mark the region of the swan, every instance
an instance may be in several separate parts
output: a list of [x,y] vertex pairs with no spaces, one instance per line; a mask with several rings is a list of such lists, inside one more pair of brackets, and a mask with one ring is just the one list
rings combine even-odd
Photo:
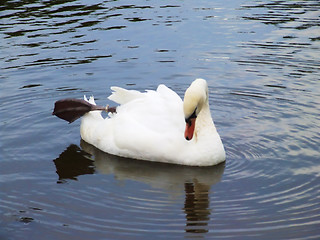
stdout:
[[[118,87],[111,87],[112,93],[108,98],[116,103],[120,104],[117,108],[116,113],[109,113],[107,117],[103,118],[100,111],[91,111],[85,114],[81,120],[80,131],[81,138],[88,143],[107,153],[128,158],[193,166],[210,166],[218,164],[224,161],[226,157],[224,147],[215,126],[210,113],[208,94],[208,86],[206,80],[197,78],[186,91],[184,97],[184,101],[172,90],[162,84],[155,90],[148,90],[145,92],[141,92],[134,90],[128,90]],[[84,100],[96,105],[93,97],[88,100],[84,95]]]

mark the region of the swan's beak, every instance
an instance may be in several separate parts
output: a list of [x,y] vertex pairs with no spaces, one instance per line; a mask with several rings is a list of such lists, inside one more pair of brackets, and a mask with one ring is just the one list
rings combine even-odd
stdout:
[[186,120],[186,122],[185,135],[184,133],[186,140],[190,141],[188,140],[191,140],[193,138],[195,126],[196,118],[190,118]]

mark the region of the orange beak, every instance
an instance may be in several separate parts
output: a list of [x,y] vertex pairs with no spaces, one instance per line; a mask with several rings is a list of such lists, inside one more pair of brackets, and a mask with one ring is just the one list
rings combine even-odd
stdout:
[[190,140],[192,139],[194,134],[195,124],[196,118],[191,118],[190,121],[189,121],[186,123],[185,134],[184,133],[186,140]]

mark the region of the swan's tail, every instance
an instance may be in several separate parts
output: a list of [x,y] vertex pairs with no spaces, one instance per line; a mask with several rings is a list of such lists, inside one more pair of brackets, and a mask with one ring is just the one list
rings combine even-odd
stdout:
[[[91,144],[94,144],[94,140],[96,135],[97,135],[97,128],[94,126],[97,126],[102,122],[103,118],[101,114],[101,111],[91,111],[87,113],[81,118],[80,132],[81,138],[85,141]],[[93,96],[90,96],[89,99],[84,95],[84,100],[88,102],[93,105],[96,105],[95,101]]]
[[94,98],[94,96],[90,96],[89,98],[89,100],[86,96],[85,94],[84,97],[83,97],[85,101],[89,102],[91,104],[96,105]]
[[[88,118],[93,118],[91,117],[98,119],[102,119],[101,111],[91,111],[87,113],[83,116],[83,119]],[[84,100],[88,102],[93,105],[96,105],[94,98],[94,96],[90,96],[89,99],[85,96],[87,95],[84,95]]]

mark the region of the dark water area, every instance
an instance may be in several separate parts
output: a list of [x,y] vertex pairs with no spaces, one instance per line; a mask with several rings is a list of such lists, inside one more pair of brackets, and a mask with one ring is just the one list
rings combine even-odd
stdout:
[[[181,239],[185,238],[226,239],[320,239],[320,231],[320,5],[320,1],[235,1],[88,1],[3,1],[0,6],[0,81],[1,145],[0,162],[0,240],[39,239]],[[205,78],[209,85],[211,113],[226,149],[227,159],[224,164],[206,168],[198,168],[140,161],[112,156],[102,152],[81,140],[79,131],[80,121],[69,124],[51,115],[55,101],[64,98],[78,98],[93,94],[100,105],[112,104],[106,97],[111,93],[110,86],[119,86],[137,90],[154,89],[162,82],[182,96],[190,83],[197,77]]]

